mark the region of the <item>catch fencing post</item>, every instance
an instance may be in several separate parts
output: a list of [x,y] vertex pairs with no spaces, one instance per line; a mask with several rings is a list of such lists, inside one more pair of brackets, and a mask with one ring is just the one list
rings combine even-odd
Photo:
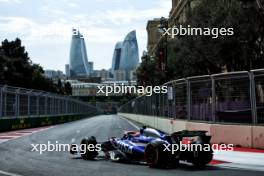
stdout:
[[187,92],[187,116],[188,120],[191,120],[191,91],[190,82],[187,78],[187,90],[186,88]]
[[28,115],[28,116],[32,115],[30,113],[31,108],[30,107],[30,100],[31,94],[30,96],[31,91],[28,91],[27,93],[28,99],[27,103]]
[[68,99],[65,99],[65,104],[66,110],[65,108],[65,113],[68,114]]
[[172,105],[173,113],[173,118],[176,118],[176,91],[175,84],[173,84],[173,107]]
[[255,80],[254,75],[252,72],[248,72],[249,76],[250,84],[249,82],[250,92],[250,99],[251,107],[252,119],[252,123],[255,124],[257,123],[257,115],[256,100],[255,84]]
[[47,111],[48,107],[48,101],[47,103],[48,99],[48,94],[46,94],[45,97],[45,109],[44,114],[47,115],[48,109]]
[[215,122],[216,122],[216,100],[215,85],[215,80],[213,76],[211,76],[212,84],[212,121]]
[[0,91],[0,117],[2,117],[3,113],[2,108],[3,110],[3,90],[1,89],[3,89],[1,86]]
[[19,95],[20,89],[16,89],[15,94],[15,105],[14,103],[15,116],[18,117],[19,115],[19,108],[20,104],[19,99]]
[[39,94],[36,94],[36,105],[37,103],[36,112],[37,110],[36,115],[39,115],[39,105],[40,107],[39,98]]
[[3,92],[5,93],[5,97],[4,110],[4,116],[8,115],[7,114],[7,99],[6,90],[6,86],[3,87]]

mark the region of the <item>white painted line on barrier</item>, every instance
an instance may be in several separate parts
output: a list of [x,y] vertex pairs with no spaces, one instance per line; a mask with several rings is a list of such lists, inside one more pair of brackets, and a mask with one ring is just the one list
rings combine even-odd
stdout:
[[0,174],[3,174],[9,176],[23,176],[18,174],[7,172],[0,170]]

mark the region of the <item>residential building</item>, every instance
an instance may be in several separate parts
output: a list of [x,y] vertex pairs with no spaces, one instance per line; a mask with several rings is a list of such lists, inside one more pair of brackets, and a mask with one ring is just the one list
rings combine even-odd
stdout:
[[101,80],[104,81],[108,80],[109,77],[110,79],[110,71],[103,69],[101,70],[94,70],[93,75],[95,77],[101,77]]
[[147,29],[148,38],[147,45],[147,49],[149,53],[150,56],[154,56],[155,54],[155,47],[159,40],[161,36],[161,35],[158,31],[158,26],[160,23],[160,19],[158,18],[156,18],[152,20],[149,20],[147,23],[146,31]]
[[115,81],[125,81],[126,79],[126,71],[124,70],[115,70],[113,73],[113,77]]
[[58,70],[45,70],[44,73],[45,76],[50,79],[63,79],[65,76],[62,71]]

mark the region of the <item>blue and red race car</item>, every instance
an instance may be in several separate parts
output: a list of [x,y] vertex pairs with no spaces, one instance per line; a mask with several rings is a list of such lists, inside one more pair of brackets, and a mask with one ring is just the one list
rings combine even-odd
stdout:
[[[104,153],[106,157],[114,161],[127,162],[144,162],[151,167],[172,167],[176,166],[181,161],[186,161],[196,166],[204,166],[212,160],[213,156],[213,151],[211,147],[210,142],[211,136],[206,135],[206,131],[181,131],[168,135],[162,131],[151,128],[144,127],[138,131],[131,131],[125,132],[123,137],[119,138],[113,137],[106,141],[105,142],[97,143],[96,138],[92,136],[92,137],[82,139],[81,146],[85,146],[101,144],[101,149]],[[84,152],[81,153],[81,157],[86,160],[91,160],[95,159],[98,154],[98,151],[92,150],[88,150],[87,146]],[[71,154],[77,154],[78,152],[71,150]]]

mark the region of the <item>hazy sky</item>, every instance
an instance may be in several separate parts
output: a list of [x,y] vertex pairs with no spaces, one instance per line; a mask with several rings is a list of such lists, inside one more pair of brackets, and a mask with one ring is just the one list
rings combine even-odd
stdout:
[[127,33],[135,29],[137,32],[137,37],[140,51],[139,55],[142,56],[142,51],[146,49],[147,35],[146,28],[147,20],[163,16],[168,17],[171,6],[171,0],[0,0],[0,40],[8,39],[12,40],[19,36],[28,51],[32,61],[41,65],[46,69],[64,70],[65,64],[69,63],[69,52],[71,37],[71,28],[78,28],[85,38],[89,61],[93,61],[95,69],[110,68],[114,46],[117,41],[123,40]]

